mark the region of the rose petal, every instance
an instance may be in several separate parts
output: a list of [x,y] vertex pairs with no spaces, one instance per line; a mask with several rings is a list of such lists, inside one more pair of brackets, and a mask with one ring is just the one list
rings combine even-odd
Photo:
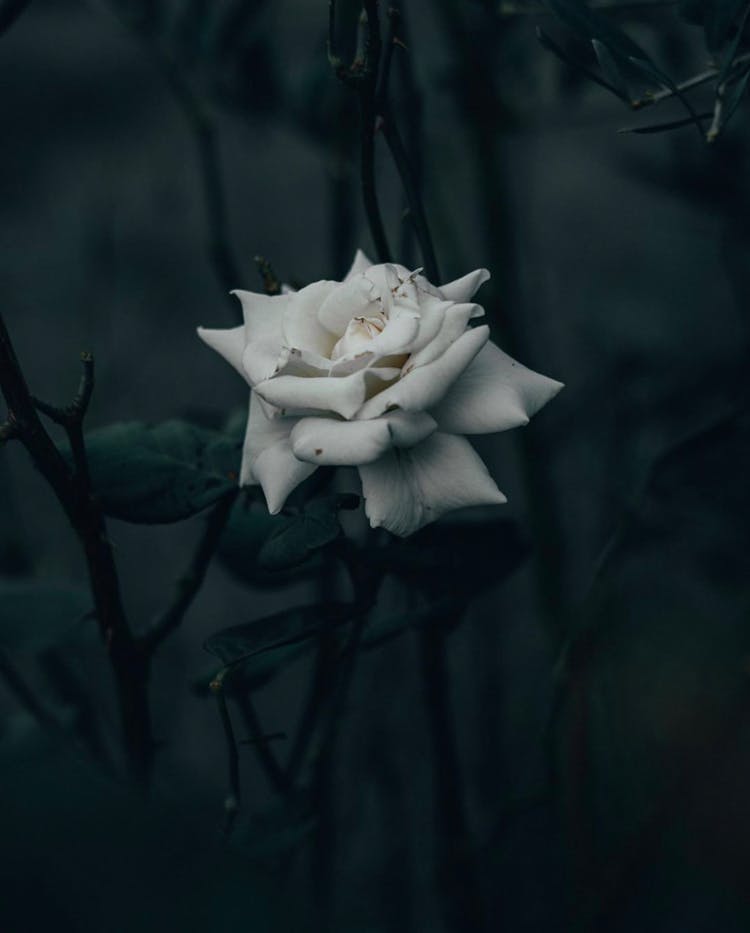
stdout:
[[370,421],[338,421],[328,418],[311,417],[299,419],[290,436],[293,452],[300,459],[317,465],[356,466],[373,462],[392,447],[403,448],[414,446],[433,433],[436,428],[435,420],[425,413],[394,412]]
[[284,311],[282,325],[285,344],[291,347],[312,351],[323,357],[329,357],[335,342],[330,332],[325,329],[318,320],[318,310],[329,295],[339,284],[331,281],[320,281],[309,285],[292,295]]
[[437,359],[412,371],[365,403],[357,414],[357,420],[364,420],[377,417],[392,408],[401,408],[407,411],[426,411],[438,404],[449,389],[478,353],[489,337],[489,327],[482,326],[467,330]]
[[258,339],[250,342],[245,348],[242,361],[245,375],[251,386],[268,379],[278,371],[279,362],[282,350],[280,343],[273,339]]
[[481,459],[465,439],[454,435],[435,433],[419,444],[407,450],[388,451],[376,462],[359,467],[366,512],[372,527],[382,526],[397,535],[406,536],[454,509],[466,506],[503,503],[507,500],[499,490]]
[[258,484],[258,479],[254,476],[253,466],[255,459],[267,448],[280,441],[288,438],[292,429],[297,423],[296,419],[268,418],[265,413],[262,401],[253,390],[250,394],[248,419],[244,438],[242,460],[240,472],[240,486]]
[[318,311],[318,320],[323,327],[338,339],[343,335],[350,321],[357,316],[372,316],[378,314],[381,309],[378,292],[372,282],[361,273],[336,287],[323,302]]
[[217,352],[246,379],[246,375],[242,363],[242,358],[245,346],[245,329],[243,325],[232,329],[208,329],[201,327],[197,328],[198,336],[210,347]]
[[254,386],[256,391],[266,401],[282,409],[282,414],[330,411],[349,419],[358,411],[368,397],[378,390],[383,383],[393,380],[400,374],[400,370],[388,368],[371,368],[341,377],[322,377],[304,378],[284,375],[276,376]]
[[357,249],[352,264],[343,281],[347,281],[351,279],[365,271],[373,265],[372,261],[367,256],[361,249]]
[[460,278],[440,286],[440,291],[445,299],[461,302],[468,302],[483,284],[490,279],[490,272],[486,269],[480,268]]
[[466,369],[439,405],[431,410],[441,429],[452,433],[471,434],[496,432],[526,424],[531,417],[560,391],[562,384],[525,367],[508,356],[493,343],[489,342]]
[[299,461],[293,454],[289,437],[291,430],[297,423],[296,419],[280,418],[271,420],[266,418],[259,400],[253,391],[250,400],[248,423],[244,441],[240,480],[240,486],[261,484],[271,514],[276,514],[283,506],[289,494],[315,470],[313,465]]
[[458,304],[452,303],[447,306],[444,312],[441,326],[434,338],[410,357],[404,368],[404,375],[413,369],[426,365],[441,356],[466,331],[469,320],[477,316],[474,310],[480,306],[469,303]]
[[235,290],[230,293],[236,295],[241,302],[245,326],[245,332],[246,342],[258,339],[276,339],[281,341],[283,337],[282,325],[283,315],[293,295],[287,294],[271,296],[240,290]]
[[367,350],[379,357],[408,353],[419,331],[420,316],[418,311],[395,306],[385,327],[382,332],[371,340]]
[[253,471],[263,489],[269,512],[274,515],[280,511],[292,491],[315,471],[316,466],[299,460],[294,456],[289,438],[278,442],[265,450],[258,456],[253,467]]

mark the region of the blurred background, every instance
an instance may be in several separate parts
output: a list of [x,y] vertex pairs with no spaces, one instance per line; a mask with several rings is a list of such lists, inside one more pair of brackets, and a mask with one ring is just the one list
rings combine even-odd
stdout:
[[[409,633],[360,658],[347,705],[336,770],[329,928],[344,931],[737,931],[749,928],[750,728],[748,597],[750,435],[745,414],[750,287],[746,108],[743,102],[719,139],[708,145],[691,124],[662,134],[620,134],[618,129],[684,117],[678,102],[637,114],[540,44],[535,29],[576,51],[566,24],[538,5],[448,0],[404,1],[407,49],[396,48],[392,80],[394,111],[419,174],[444,282],[484,265],[494,276],[480,294],[497,343],[528,366],[566,383],[565,391],[524,430],[478,440],[477,447],[509,501],[502,516],[515,521],[528,555],[505,580],[482,588],[447,641],[450,716],[457,753],[456,781],[467,838],[447,838],[440,819],[441,788],[421,679],[418,642]],[[292,285],[344,275],[357,246],[373,253],[359,192],[357,101],[332,75],[326,58],[327,4],[321,0],[164,0],[34,0],[0,40],[0,305],[33,393],[60,404],[74,393],[80,350],[94,351],[99,375],[87,427],[182,417],[216,427],[247,401],[239,378],[195,338],[195,326],[230,327],[236,319],[229,288],[262,289],[253,257],[259,253]],[[6,815],[1,818],[6,930],[314,929],[321,884],[310,821],[283,810],[247,744],[239,747],[245,826],[228,846],[220,831],[226,776],[224,741],[214,705],[193,686],[216,666],[201,645],[216,630],[304,602],[322,586],[308,574],[277,587],[249,586],[218,559],[183,624],[158,654],[151,683],[158,753],[148,816],[126,792],[62,754],[27,750],[29,726],[12,692],[0,687]],[[85,585],[85,566],[61,511],[18,444],[0,451],[0,574]],[[130,618],[141,630],[162,609],[201,532],[201,517],[173,526],[109,523]],[[711,65],[701,28],[683,18],[689,4],[640,2],[605,12],[679,80]],[[255,692],[257,712],[267,733],[292,733],[307,689],[310,662],[303,657]],[[93,636],[69,647],[68,662],[95,701],[106,744],[116,732],[117,718],[102,649]],[[421,265],[399,184],[382,139],[377,142],[377,164],[386,226],[399,262]],[[33,652],[17,663],[41,696],[49,680]],[[341,3],[343,45],[352,34],[358,6]],[[457,880],[450,849],[468,845]]]

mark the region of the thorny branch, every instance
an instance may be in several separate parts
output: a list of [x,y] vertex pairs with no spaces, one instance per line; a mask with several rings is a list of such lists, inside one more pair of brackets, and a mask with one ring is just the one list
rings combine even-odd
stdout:
[[8,409],[8,421],[39,471],[52,489],[78,537],[85,555],[99,627],[109,654],[117,691],[126,752],[134,775],[140,780],[147,779],[153,756],[153,744],[147,694],[148,661],[139,650],[125,614],[114,557],[101,510],[90,492],[82,432],[82,423],[93,386],[93,362],[89,356],[84,357],[81,387],[72,404],[65,409],[44,405],[48,414],[63,423],[70,435],[74,454],[75,470],[70,468],[40,421],[35,400],[30,392],[4,321],[0,314],[0,388]]

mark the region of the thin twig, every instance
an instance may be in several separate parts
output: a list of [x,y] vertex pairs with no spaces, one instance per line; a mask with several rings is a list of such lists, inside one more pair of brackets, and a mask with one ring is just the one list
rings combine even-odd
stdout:
[[281,294],[282,290],[281,283],[274,271],[270,262],[264,256],[256,255],[254,258],[258,271],[261,277],[265,294],[272,296]]
[[249,695],[244,694],[236,697],[236,702],[240,711],[249,734],[250,742],[256,755],[259,764],[271,788],[278,794],[284,797],[288,795],[291,786],[286,774],[278,761],[269,744],[271,737],[264,732],[252,699]]
[[179,627],[203,584],[206,574],[229,518],[239,490],[233,490],[220,499],[210,512],[203,532],[186,571],[177,583],[175,594],[172,602],[153,624],[151,628],[140,640],[143,651],[148,655],[152,655],[158,646],[174,631]]
[[221,675],[211,683],[211,689],[215,696],[226,744],[229,791],[225,798],[224,805],[225,816],[224,831],[226,835],[230,835],[239,811],[241,800],[241,794],[238,750],[226,697],[223,687],[223,682]]
[[356,89],[359,99],[361,123],[361,144],[360,167],[362,197],[370,230],[378,260],[382,263],[391,262],[391,255],[378,201],[375,168],[375,136],[377,113],[375,98],[382,49],[378,21],[377,0],[364,0],[364,41],[362,57],[357,57],[349,67],[345,66],[337,51],[335,31],[336,19],[335,0],[329,0],[329,33],[328,40],[329,60],[336,75],[343,83]]
[[400,9],[393,5],[389,10],[390,25],[379,86],[376,101],[376,106],[380,116],[383,134],[392,156],[406,195],[417,238],[419,242],[426,276],[431,282],[439,283],[440,276],[432,239],[425,211],[417,175],[411,164],[390,107],[388,92],[389,88],[390,69],[393,51],[397,45],[405,50],[406,46],[401,34],[402,19]]

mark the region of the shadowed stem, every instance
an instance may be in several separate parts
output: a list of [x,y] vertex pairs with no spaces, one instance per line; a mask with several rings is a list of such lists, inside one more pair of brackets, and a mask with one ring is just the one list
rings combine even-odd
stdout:
[[291,786],[286,774],[279,764],[269,745],[271,738],[265,733],[250,695],[243,695],[236,698],[236,702],[239,709],[260,766],[264,773],[272,789],[281,796],[285,796],[289,793]]
[[360,105],[361,133],[360,170],[363,202],[378,261],[384,263],[391,261],[391,253],[382,219],[377,193],[375,169],[375,134],[377,115],[376,92],[382,47],[378,23],[377,0],[364,0],[364,40],[363,51],[349,67],[344,64],[337,52],[336,35],[336,0],[329,0],[329,21],[328,54],[331,65],[340,80],[357,91]]
[[[146,781],[152,764],[153,748],[150,713],[147,694],[148,660],[139,649],[130,629],[121,598],[119,579],[103,516],[90,492],[83,443],[76,455],[76,469],[72,471],[42,425],[3,319],[0,314],[0,389],[8,408],[8,419],[33,462],[53,491],[78,537],[85,555],[96,615],[112,666],[118,698],[126,752],[134,776],[141,781]],[[77,437],[85,412],[81,391],[67,410],[46,406],[51,417],[65,417],[79,422],[65,427]]]
[[376,100],[377,110],[381,120],[381,128],[405,192],[415,233],[420,246],[426,277],[433,283],[440,282],[440,274],[420,188],[418,167],[414,166],[410,160],[391,109],[389,98],[390,69],[395,48],[400,47],[406,61],[404,68],[410,101],[414,102],[416,98],[416,88],[410,65],[409,53],[403,36],[403,19],[399,7],[394,3],[388,8],[389,28]]
[[477,932],[485,929],[484,911],[462,797],[462,786],[451,706],[443,619],[437,618],[420,628],[418,634],[421,654],[423,682],[433,750],[434,764],[436,829],[438,833],[436,875],[437,889],[443,894],[446,928],[452,933]]
[[211,689],[215,696],[226,745],[228,782],[229,786],[224,803],[225,818],[224,831],[226,835],[230,835],[239,812],[241,800],[241,793],[238,749],[223,683],[220,675],[211,683]]

